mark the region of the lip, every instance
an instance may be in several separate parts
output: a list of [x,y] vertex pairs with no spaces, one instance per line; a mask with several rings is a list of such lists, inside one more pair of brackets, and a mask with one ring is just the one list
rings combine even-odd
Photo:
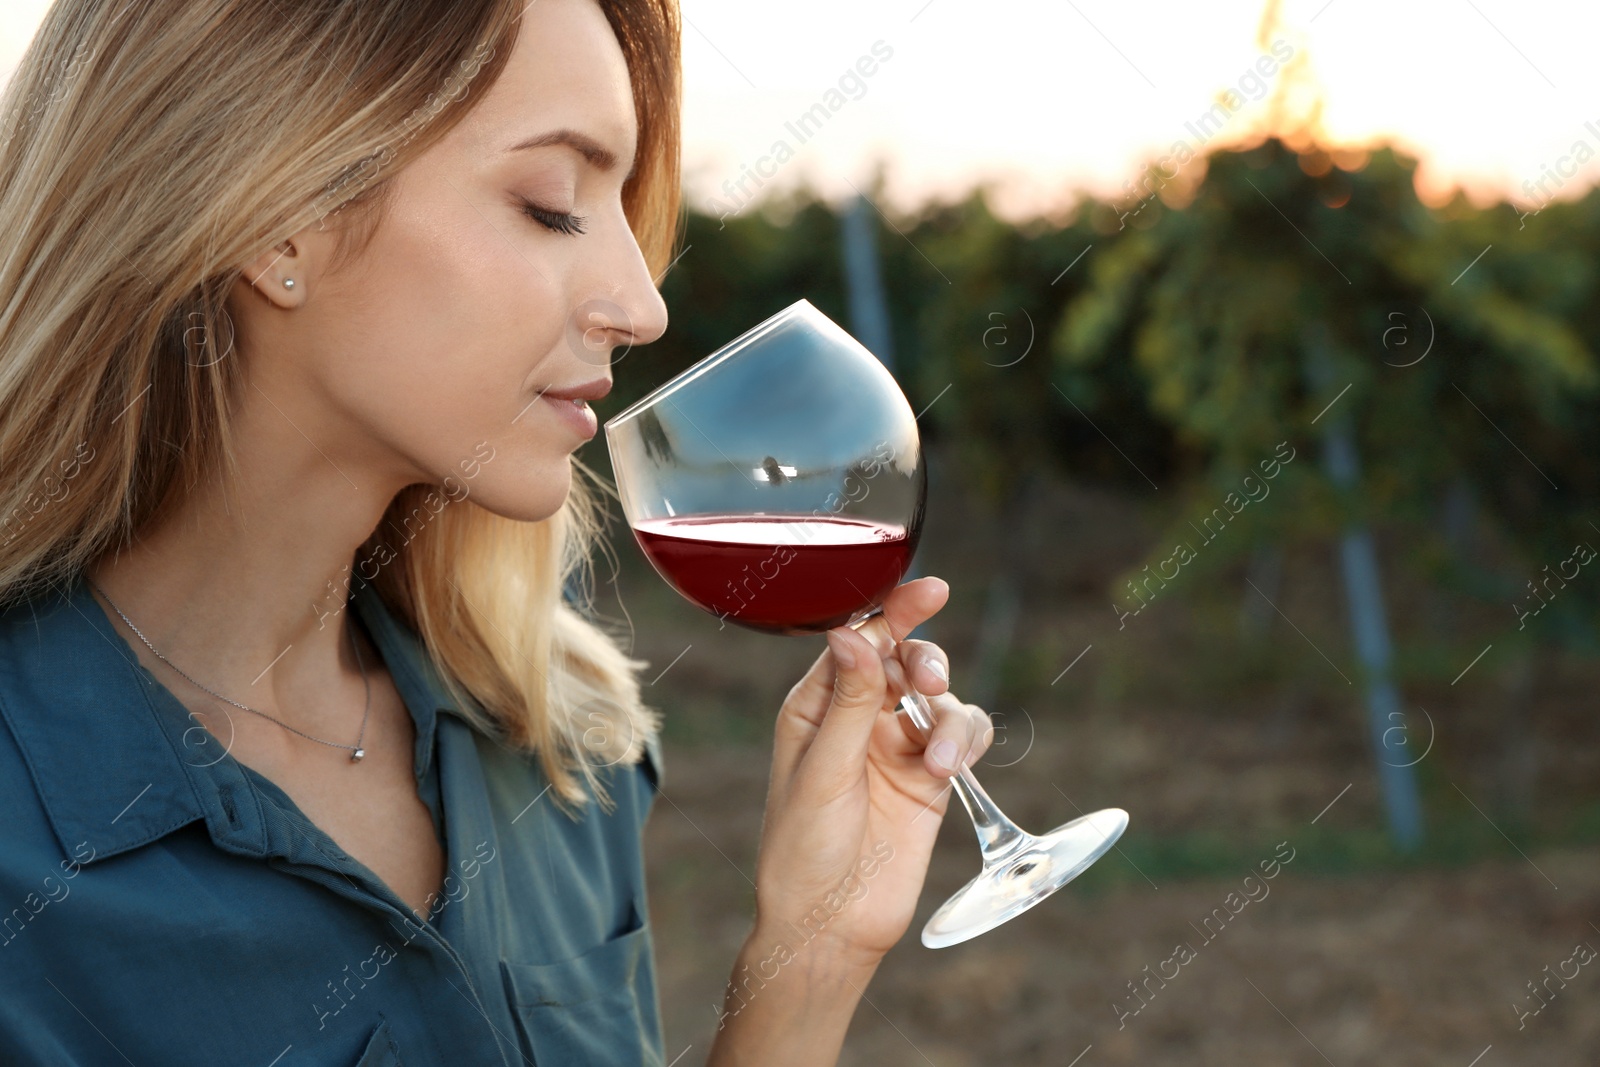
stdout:
[[601,399],[610,392],[612,385],[611,378],[603,377],[559,389],[549,387],[542,392],[543,397],[567,400],[580,399],[592,401]]
[[577,433],[585,439],[590,439],[597,433],[598,425],[597,414],[587,404],[584,398],[567,398],[550,391],[541,395],[540,402],[545,403],[565,422]]

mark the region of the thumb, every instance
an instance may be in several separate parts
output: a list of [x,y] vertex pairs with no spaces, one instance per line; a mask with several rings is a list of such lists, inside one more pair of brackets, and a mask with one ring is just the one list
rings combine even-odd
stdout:
[[868,747],[877,716],[885,701],[886,683],[883,663],[875,647],[864,637],[847,626],[828,631],[827,638],[835,668],[833,691],[829,706],[805,762],[812,765],[812,773],[831,783],[842,787],[858,778],[864,769]]

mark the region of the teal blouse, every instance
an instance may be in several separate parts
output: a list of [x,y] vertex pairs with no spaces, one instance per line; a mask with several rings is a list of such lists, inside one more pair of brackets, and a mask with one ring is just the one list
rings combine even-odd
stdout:
[[663,1046],[641,851],[641,830],[660,784],[660,751],[652,737],[647,759],[600,772],[617,806],[609,815],[591,801],[575,820],[554,806],[538,763],[471,727],[449,698],[417,637],[365,583],[348,601],[382,656],[416,724],[415,774],[448,858],[444,894],[424,922],[366,866],[343,851],[267,778],[234,759],[142,665],[80,576],[66,589],[11,602],[0,615],[0,1039],[2,1064],[311,1067],[662,1064]]

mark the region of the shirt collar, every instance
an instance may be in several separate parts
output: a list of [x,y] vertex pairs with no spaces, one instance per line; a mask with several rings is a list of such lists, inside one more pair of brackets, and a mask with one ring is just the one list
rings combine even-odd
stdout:
[[[0,616],[0,713],[16,738],[52,826],[66,854],[75,855],[86,841],[96,861],[139,846],[203,818],[216,841],[246,852],[266,852],[266,831],[254,792],[237,764],[138,660],[122,631],[107,615],[79,573],[67,584],[10,604]],[[438,711],[466,717],[453,705],[419,637],[383,603],[374,587],[363,581],[348,600],[379,651],[416,725],[415,768],[419,783],[432,763]]]
[[349,600],[372,641],[380,649],[384,663],[413,718],[416,730],[415,775],[420,785],[433,761],[438,712],[448,712],[462,718],[467,718],[454,704],[422,640],[413,629],[389,609],[370,582],[360,581]]
[[[424,643],[412,628],[388,608],[371,583],[362,581],[352,595],[351,601],[374,640],[382,650],[385,661],[417,723],[417,779],[420,784],[436,747],[433,742],[438,712],[446,712],[476,727],[476,723],[457,707],[443,684]],[[664,760],[659,734],[653,731],[646,734],[643,741],[642,766],[654,789],[659,793],[664,777]],[[477,721],[489,724],[493,740],[503,744],[501,732],[495,728],[495,719],[477,701],[472,702]],[[569,606],[577,606],[569,590],[564,597]]]

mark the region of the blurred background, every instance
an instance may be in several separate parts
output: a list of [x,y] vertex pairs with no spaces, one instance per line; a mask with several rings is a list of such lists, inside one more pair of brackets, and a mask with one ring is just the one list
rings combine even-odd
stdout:
[[[888,363],[918,412],[931,475],[927,522],[914,570],[951,583],[950,605],[917,633],[949,651],[956,694],[990,710],[998,735],[978,774],[1008,814],[1035,831],[1107,805],[1132,813],[1120,845],[1055,898],[977,940],[933,953],[916,941],[922,922],[978,869],[972,831],[960,810],[948,814],[913,929],[884,963],[854,1021],[842,1063],[886,1063],[1578,1065],[1600,1061],[1600,754],[1596,549],[1600,549],[1600,314],[1590,297],[1600,277],[1600,73],[1595,5],[1501,0],[971,3],[686,0],[684,251],[661,278],[673,325],[660,343],[621,355],[601,419],[803,295]],[[666,712],[666,782],[648,830],[652,912],[670,1056],[704,1057],[733,955],[747,931],[773,715],[823,641],[721,629],[658,580],[615,520],[612,557],[596,561],[596,606],[647,661],[646,700]],[[0,19],[0,72],[14,63],[46,4],[8,0]],[[1266,898],[1240,902],[1244,876],[1280,861]],[[579,457],[610,475],[599,439]]]
[[[1600,1062],[1600,922],[1600,645],[1597,640],[1600,532],[1600,320],[1592,295],[1600,278],[1600,84],[1586,49],[1600,25],[1593,5],[1448,2],[999,3],[735,4],[686,2],[686,249],[662,280],[673,323],[663,341],[624,356],[603,417],[803,295],[889,363],[918,413],[932,478],[917,571],[950,581],[951,603],[918,633],[948,649],[956,693],[989,709],[999,731],[978,776],[1019,824],[1038,831],[1107,805],[1132,814],[1120,846],[1055,898],[977,940],[935,952],[917,942],[921,923],[978,868],[967,817],[949,812],[914,926],[869,987],[846,1044],[847,1064],[1413,1064],[1490,1067]],[[651,573],[620,523],[595,579],[602,609],[630,629],[652,702],[667,713],[667,781],[650,826],[651,889],[669,1047],[692,1062],[708,1047],[730,958],[746,932],[773,713],[822,643],[718,628]],[[1263,900],[1241,903],[1242,878],[1275,856],[1292,855]]]

